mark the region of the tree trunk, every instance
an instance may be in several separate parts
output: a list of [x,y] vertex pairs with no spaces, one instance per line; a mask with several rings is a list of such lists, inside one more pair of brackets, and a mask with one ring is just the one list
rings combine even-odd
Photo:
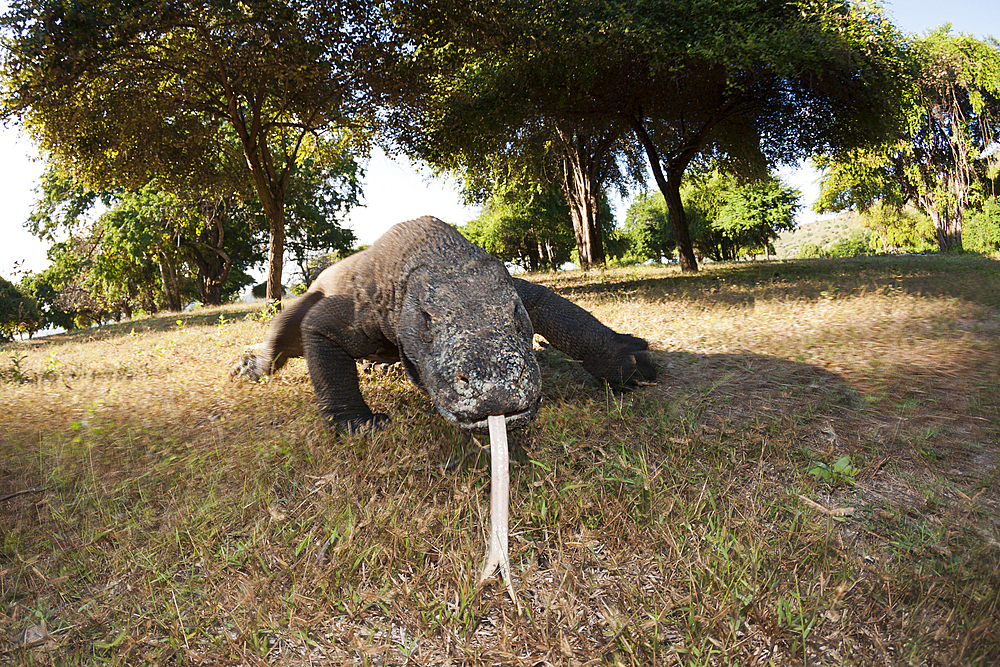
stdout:
[[550,268],[550,271],[555,272],[560,268],[557,266],[556,253],[550,240],[546,240],[544,246],[547,263]]
[[258,197],[269,223],[268,270],[266,281],[267,287],[266,298],[268,302],[275,303],[280,309],[282,293],[281,281],[283,270],[283,260],[285,244],[285,230],[284,209],[285,189],[287,182],[287,170],[279,177],[269,176],[260,165],[260,161],[250,160],[248,155],[248,160]]
[[587,270],[595,265],[604,263],[605,259],[602,235],[598,218],[598,203],[593,191],[595,186],[582,163],[581,157],[578,153],[574,155],[566,155],[563,159],[563,188],[570,210],[581,268]]
[[168,310],[174,312],[178,312],[182,310],[179,285],[176,269],[163,252],[158,254],[158,261],[160,270],[162,286]]
[[254,109],[249,123],[237,109],[234,97],[229,96],[230,110],[230,119],[240,138],[251,177],[261,205],[268,220],[269,226],[268,266],[266,299],[280,308],[282,293],[281,283],[285,242],[285,199],[288,180],[305,133],[300,134],[293,148],[284,150],[282,167],[278,168],[268,145],[267,134],[261,127],[259,106]]
[[963,221],[962,208],[957,204],[950,206],[937,204],[937,199],[933,194],[918,196],[918,201],[922,208],[926,211],[935,227],[936,235],[940,251],[945,253],[962,250],[962,237]]
[[276,304],[280,309],[282,293],[281,281],[283,270],[283,260],[285,245],[285,236],[284,203],[287,174],[283,174],[280,181],[268,178],[259,167],[255,168],[254,163],[248,159],[258,197],[269,223],[268,268],[266,283],[267,287],[266,296],[267,301]]
[[539,247],[540,245],[536,237],[532,239],[525,239],[524,244],[531,273],[540,271],[540,258]]
[[596,139],[571,128],[557,127],[556,135],[559,140],[559,149],[562,171],[562,188],[570,210],[581,268],[587,270],[596,265],[605,263],[605,253],[599,216],[600,164],[613,143],[613,134]]
[[674,164],[668,166],[668,176],[664,175],[658,152],[649,135],[638,118],[630,116],[629,121],[646,154],[657,185],[665,199],[671,224],[674,231],[678,258],[682,273],[696,273],[698,269],[697,261],[694,254],[687,221],[680,195],[681,176],[693,154],[685,155]]
[[[221,289],[231,271],[232,259],[225,249],[225,232],[221,216],[217,211],[213,213],[203,208],[202,212],[209,224],[200,234],[196,241],[184,241],[188,259],[194,263],[197,268],[197,277],[200,296],[205,305],[217,306],[222,304]],[[204,248],[207,252],[207,257],[201,253]]]
[[214,306],[218,306],[222,305],[221,288],[221,283],[213,281],[203,285],[202,292],[202,300],[205,305]]
[[674,232],[679,262],[682,273],[694,273],[698,272],[697,260],[693,251],[693,246],[690,236],[688,224],[680,195],[680,176],[661,182],[657,181],[661,191],[665,198],[671,224]]
[[283,260],[285,233],[283,205],[275,218],[269,219],[270,227],[270,234],[268,252],[267,301],[280,304],[282,295],[282,286],[281,281],[283,269]]
[[927,211],[934,225],[940,252],[953,252],[962,249],[962,220],[961,211],[940,210],[928,208]]

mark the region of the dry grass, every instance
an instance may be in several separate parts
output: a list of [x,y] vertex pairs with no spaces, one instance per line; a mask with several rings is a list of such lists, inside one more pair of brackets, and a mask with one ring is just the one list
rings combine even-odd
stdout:
[[513,436],[511,558],[526,613],[520,617],[499,583],[475,591],[488,517],[488,458],[474,439],[449,427],[395,370],[365,372],[362,387],[375,409],[394,415],[389,429],[369,439],[334,438],[322,429],[303,363],[259,385],[228,381],[228,368],[266,327],[237,308],[149,319],[0,349],[0,496],[29,490],[0,503],[0,664],[86,664],[821,665],[993,665],[1000,661],[1000,388],[1000,263],[977,258],[912,258],[707,266],[700,276],[684,278],[671,269],[634,269],[537,277],[590,309],[609,325],[650,339],[663,376],[656,386],[622,397],[609,394],[562,354],[541,350],[545,402],[531,428]]

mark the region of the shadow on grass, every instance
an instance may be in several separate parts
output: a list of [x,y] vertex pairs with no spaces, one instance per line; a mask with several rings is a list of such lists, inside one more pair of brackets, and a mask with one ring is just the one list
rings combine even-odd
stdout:
[[[846,376],[821,366],[750,353],[703,354],[653,351],[660,372],[656,386],[643,387],[631,395],[637,440],[681,440],[710,451],[722,446],[741,450],[749,457],[765,450],[807,469],[814,461],[828,463],[845,454],[851,455],[861,469],[854,492],[893,487],[898,493],[892,503],[907,503],[920,495],[918,486],[954,486],[1000,512],[1000,394],[988,377],[999,371],[997,359],[973,351],[952,359],[948,370],[887,363],[876,380]],[[584,370],[556,351],[540,351],[546,398],[564,404],[584,401],[602,389]]]

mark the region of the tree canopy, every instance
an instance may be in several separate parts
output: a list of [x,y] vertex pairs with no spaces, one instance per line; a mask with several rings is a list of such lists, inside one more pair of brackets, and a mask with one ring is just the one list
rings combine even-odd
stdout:
[[68,162],[94,186],[136,189],[156,179],[162,189],[230,194],[243,191],[251,183],[269,223],[268,297],[279,298],[285,238],[285,207],[290,178],[305,156],[322,162],[331,144],[339,151],[352,142],[357,146],[369,107],[365,83],[376,67],[379,22],[373,17],[374,4],[350,0],[188,0],[111,3],[82,0],[15,0],[3,18],[5,55],[2,64],[4,117],[18,116],[44,151]]
[[[40,301],[54,315],[65,311],[91,322],[131,315],[137,309],[152,311],[162,306],[175,311],[194,299],[213,306],[229,300],[254,281],[247,272],[264,261],[264,250],[267,246],[267,224],[259,222],[263,214],[252,193],[243,196],[181,195],[158,188],[154,181],[138,189],[90,190],[61,164],[51,162],[43,176],[39,199],[27,225],[36,236],[54,242],[48,256],[53,265],[33,279],[43,288]],[[345,250],[353,244],[353,232],[339,226],[340,216],[358,200],[358,165],[348,155],[339,163],[319,170],[308,159],[289,179],[289,193],[293,193],[288,218],[290,252],[304,263],[311,254],[332,249]]]
[[466,224],[460,231],[473,242],[505,262],[512,263],[528,271],[555,270],[570,260],[573,246],[573,232],[570,221],[569,208],[558,186],[541,187],[536,185],[494,189],[480,216]]
[[305,160],[289,183],[289,202],[287,216],[288,231],[286,241],[287,252],[297,267],[303,280],[308,284],[310,271],[310,261],[318,256],[336,253],[343,255],[350,251],[356,239],[352,230],[345,228],[338,223],[354,206],[358,205],[361,193],[362,170],[351,156],[343,153],[338,160],[327,160],[326,164],[309,159]]
[[[449,154],[468,145],[471,155],[506,155],[505,149],[529,139],[533,155],[562,153],[577,159],[564,162],[563,181],[568,193],[576,188],[595,210],[597,184],[620,165],[635,165],[637,155],[644,155],[668,207],[683,271],[698,269],[679,192],[683,175],[691,164],[724,159],[760,175],[767,165],[790,161],[820,149],[840,149],[872,141],[893,117],[891,90],[895,83],[897,34],[875,7],[830,0],[805,4],[796,2],[639,0],[632,3],[585,0],[570,3],[524,0],[512,2],[433,0],[413,10],[416,32],[426,38],[412,69],[429,74],[426,93],[417,96],[408,140],[424,138],[429,153]],[[596,214],[575,223],[579,247],[582,234],[599,243],[599,233],[586,231]],[[421,67],[419,55],[449,68]]]
[[22,333],[32,334],[40,328],[42,320],[42,314],[36,301],[31,295],[25,293],[12,283],[0,276],[0,342],[5,342],[11,340],[15,334]]
[[834,156],[821,156],[814,162],[824,170],[821,195],[814,207],[819,211],[837,211],[856,208],[864,212],[876,206],[888,206],[898,211],[910,200],[931,216],[940,250],[962,249],[962,230],[967,208],[980,209],[984,197],[994,194],[997,158],[989,156],[1000,136],[1000,49],[995,41],[982,41],[970,36],[952,34],[948,25],[910,42],[906,51],[910,84],[900,92],[898,104],[907,111],[889,140]]
[[649,260],[661,262],[665,259],[672,259],[676,244],[664,200],[660,192],[646,191],[639,194],[633,199],[626,212],[624,223],[619,233],[626,246],[620,249],[618,255],[624,263],[642,263]]

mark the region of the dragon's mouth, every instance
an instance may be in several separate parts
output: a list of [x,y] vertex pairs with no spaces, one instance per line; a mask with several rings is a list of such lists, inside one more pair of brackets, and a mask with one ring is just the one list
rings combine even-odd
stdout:
[[[508,430],[523,428],[532,420],[532,412],[527,410],[516,412],[504,414],[505,423]],[[459,427],[466,430],[484,431],[488,430],[488,418],[479,421],[468,423],[458,423]]]
[[[488,431],[488,418],[484,418],[480,420],[471,422],[458,419],[455,415],[438,406],[438,410],[442,416],[446,418],[449,422],[463,430],[476,431]],[[508,430],[520,429],[528,425],[533,417],[534,410],[524,410],[504,414],[505,423]]]

